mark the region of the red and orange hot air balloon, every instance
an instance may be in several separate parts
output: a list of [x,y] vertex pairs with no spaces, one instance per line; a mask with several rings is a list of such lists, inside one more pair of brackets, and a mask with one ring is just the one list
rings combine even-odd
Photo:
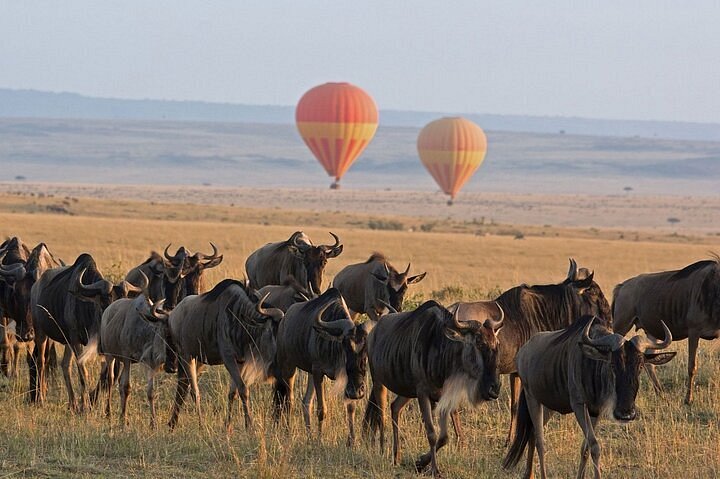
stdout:
[[331,188],[338,188],[340,179],[373,138],[378,126],[378,111],[374,101],[363,89],[348,83],[327,83],[313,88],[305,93],[298,103],[296,110],[296,121],[299,132],[306,144],[330,176],[336,178]]
[[447,205],[451,205],[457,194],[462,187],[470,178],[483,162],[487,148],[487,141],[483,130],[476,124],[466,119],[458,117],[451,117],[435,120],[428,124],[420,131],[417,142],[418,153],[423,164],[444,192],[451,197]]

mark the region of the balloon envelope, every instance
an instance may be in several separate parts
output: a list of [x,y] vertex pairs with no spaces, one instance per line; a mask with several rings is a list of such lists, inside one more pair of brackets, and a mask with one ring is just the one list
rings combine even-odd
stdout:
[[474,123],[464,118],[455,117],[438,119],[428,124],[420,131],[417,142],[418,153],[421,161],[443,191],[454,199],[458,192],[483,162],[487,148],[487,142],[486,137],[482,129]]
[[299,132],[306,144],[330,176],[334,176],[337,183],[340,179],[373,138],[378,125],[378,112],[374,100],[362,89],[348,83],[327,83],[313,88],[304,94],[298,103],[296,110],[296,121]]

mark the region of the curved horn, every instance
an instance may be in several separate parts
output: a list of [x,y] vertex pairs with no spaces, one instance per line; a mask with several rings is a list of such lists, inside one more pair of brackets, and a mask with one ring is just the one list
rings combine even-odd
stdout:
[[168,312],[163,310],[163,307],[166,300],[163,298],[152,305],[151,313],[153,317],[157,319],[162,321],[167,320],[169,316]]
[[597,317],[598,316],[593,316],[592,318],[583,329],[582,338],[582,342],[597,349],[605,351],[615,351],[621,346],[624,341],[623,337],[617,334],[610,334],[594,339],[589,337],[590,330]]
[[167,260],[172,262],[175,258],[172,256],[170,256],[168,251],[172,243],[171,243],[167,245],[164,251],[164,256]]
[[99,280],[94,283],[87,285],[83,283],[83,278],[87,268],[84,268],[81,272],[78,278],[78,282],[81,289],[88,292],[106,291],[108,290],[107,286],[108,282],[103,279]]
[[218,257],[218,249],[214,243],[210,242],[209,242],[213,250],[213,252],[211,255],[207,255],[199,252],[195,254],[200,260],[210,260],[214,259]]
[[263,316],[271,317],[273,321],[278,322],[284,317],[284,313],[280,309],[276,308],[271,308],[267,309],[263,308],[263,304],[272,293],[268,292],[257,303],[256,309],[259,314]]
[[575,281],[577,278],[577,264],[575,260],[573,258],[569,258],[570,265],[569,268],[566,280],[571,281]]
[[342,329],[341,334],[344,335],[349,330],[355,327],[354,322],[349,318],[345,318],[330,322],[323,321],[322,316],[327,309],[334,304],[335,301],[331,301],[322,308],[318,313],[315,319],[315,326],[335,336],[340,336],[340,334],[335,334],[336,330]]
[[668,348],[672,342],[672,334],[664,321],[660,321],[664,331],[664,340],[658,340],[649,335],[644,337],[637,335],[631,339],[631,341],[639,351],[643,352],[649,350],[659,350]]
[[505,316],[504,310],[499,303],[496,301],[494,302],[500,311],[500,319],[496,320],[489,318],[484,322],[484,326],[494,331],[498,331],[502,327]]
[[405,276],[409,273],[411,265],[411,263],[408,263],[406,270],[402,273]]
[[330,235],[334,237],[335,243],[329,248],[333,249],[339,246],[340,245],[340,241],[338,236],[332,232],[329,232]]
[[141,276],[141,284],[137,286],[136,287],[140,289],[141,292],[147,291],[148,287],[149,287],[150,281],[146,274],[141,270],[139,270],[139,272]]
[[459,321],[459,307],[457,307],[454,312],[452,316],[453,325],[456,330],[461,331],[476,331],[479,325],[476,321]]

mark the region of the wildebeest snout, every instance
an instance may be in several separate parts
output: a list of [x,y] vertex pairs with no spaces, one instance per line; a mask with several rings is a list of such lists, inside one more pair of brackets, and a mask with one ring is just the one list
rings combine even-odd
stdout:
[[365,395],[365,386],[364,382],[356,387],[349,382],[345,389],[345,395],[347,399],[355,400],[362,399]]

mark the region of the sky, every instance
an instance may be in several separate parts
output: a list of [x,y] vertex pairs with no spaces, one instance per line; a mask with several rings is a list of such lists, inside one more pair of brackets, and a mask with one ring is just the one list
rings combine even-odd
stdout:
[[370,92],[381,109],[679,121],[720,122],[720,2],[715,0],[671,1],[660,0],[546,1],[511,0],[493,1],[308,0],[222,1],[24,1],[0,0],[0,87],[71,92],[100,97],[187,100],[255,104],[294,105],[308,88],[327,81],[350,81]]

